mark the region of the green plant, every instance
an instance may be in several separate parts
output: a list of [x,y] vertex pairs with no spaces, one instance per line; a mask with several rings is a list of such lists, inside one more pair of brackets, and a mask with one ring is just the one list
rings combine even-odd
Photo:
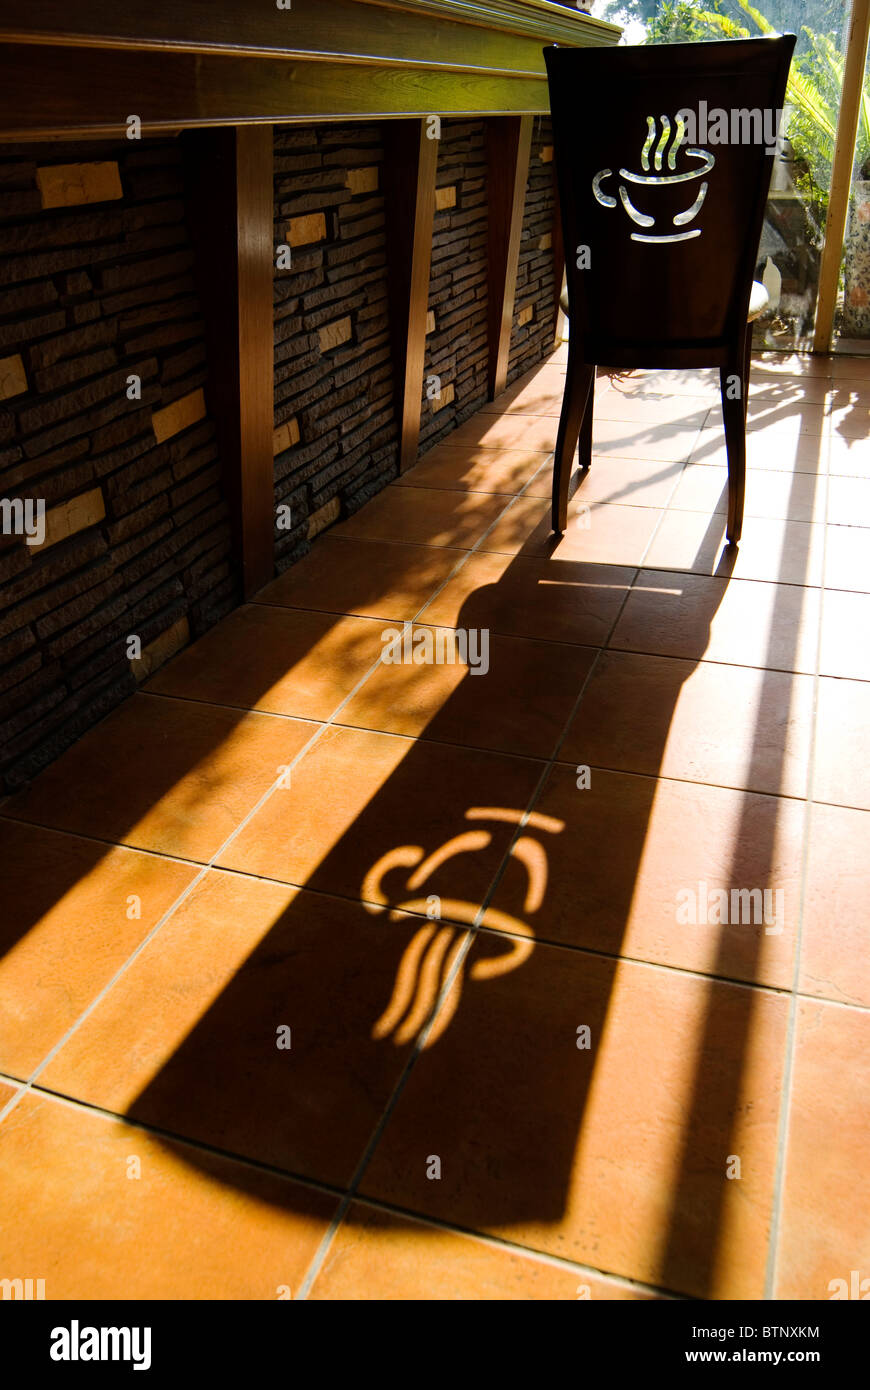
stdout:
[[710,38],[711,35],[705,12],[699,10],[692,0],[665,0],[647,24],[646,39],[647,44],[666,44],[697,41]]
[[[819,228],[823,227],[826,215],[837,120],[842,89],[844,60],[831,36],[802,26],[803,52],[794,56],[785,97],[791,112],[786,132],[794,155],[793,179]],[[777,32],[768,19],[747,0],[736,0],[740,8],[754,27],[754,31],[722,11],[718,0],[711,9],[699,9],[688,0],[675,0],[664,4],[647,29],[647,42],[691,41],[703,38],[741,38]],[[856,166],[863,178],[870,169],[870,84],[865,78],[856,151]]]

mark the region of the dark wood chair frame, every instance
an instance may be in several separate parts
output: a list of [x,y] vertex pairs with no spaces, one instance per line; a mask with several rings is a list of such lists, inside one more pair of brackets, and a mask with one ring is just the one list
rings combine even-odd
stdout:
[[[774,155],[765,142],[719,143],[705,152],[715,158],[701,202],[701,230],[679,242],[638,235],[632,224],[652,225],[653,219],[633,206],[623,183],[620,189],[621,209],[615,198],[621,168],[642,144],[647,119],[669,111],[724,111],[734,131],[732,111],[762,112],[761,128],[748,120],[742,129],[764,133],[763,112],[780,112],[796,37],[789,36],[693,44],[585,50],[550,47],[544,50],[550,90],[555,158],[566,259],[569,332],[567,375],[555,453],[552,524],[556,534],[566,530],[571,464],[578,445],[581,469],[591,467],[595,369],[719,367],[729,486],[726,536],[732,545],[740,541],[745,491],[745,431],[752,329],[748,322],[750,297]],[[682,184],[672,178],[634,177],[629,190],[664,211],[668,232],[686,223],[686,190],[705,174],[702,166],[690,166]],[[688,144],[665,164],[658,149],[643,149],[644,169],[653,153],[653,170],[686,169]],[[605,198],[592,193],[595,176],[607,177]]]

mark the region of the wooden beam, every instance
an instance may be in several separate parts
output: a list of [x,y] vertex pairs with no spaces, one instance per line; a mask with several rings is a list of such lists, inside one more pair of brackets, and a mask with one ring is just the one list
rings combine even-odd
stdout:
[[196,265],[206,326],[209,374],[206,400],[217,427],[220,454],[246,599],[271,579],[274,570],[273,387],[273,290],[274,254],[273,129],[268,125],[187,134],[184,138],[192,194],[190,212],[196,251]]
[[366,63],[290,60],[282,58],[193,54],[187,52],[97,48],[71,49],[46,45],[7,44],[0,47],[0,140],[48,139],[65,132],[89,137],[126,135],[128,115],[139,116],[145,134],[214,125],[231,125],[252,122],[306,122],[330,119],[426,116],[431,113],[471,117],[504,112],[545,112],[550,108],[546,78]]
[[488,303],[489,393],[492,400],[505,389],[507,374],[518,264],[532,134],[533,116],[491,118],[487,126],[488,202],[489,241],[488,250]]
[[[109,0],[28,0],[28,4],[0,16],[0,40],[29,43],[187,50],[191,52],[331,57],[509,71],[544,72],[543,44],[616,44],[620,28],[573,10],[489,0],[485,7],[437,1],[431,4],[406,2],[399,7],[387,0],[295,0],[284,10],[274,4],[251,5],[238,0],[153,0],[125,5]],[[476,31],[470,44],[469,23]]]
[[817,307],[813,346],[813,352],[824,353],[830,351],[849,198],[870,27],[870,0],[853,0],[846,50],[840,109],[832,165],[832,174],[823,250],[820,263]]
[[420,432],[428,298],[433,230],[438,139],[428,137],[426,120],[392,121],[385,129],[384,181],[389,262],[389,295],[396,394],[396,410],[400,428],[400,472],[412,467],[416,459]]

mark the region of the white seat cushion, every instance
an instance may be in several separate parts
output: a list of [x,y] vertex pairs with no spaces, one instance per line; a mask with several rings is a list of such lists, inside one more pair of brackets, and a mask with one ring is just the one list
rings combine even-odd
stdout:
[[748,316],[748,321],[752,321],[765,312],[770,305],[770,297],[765,287],[761,282],[753,281],[750,297]]

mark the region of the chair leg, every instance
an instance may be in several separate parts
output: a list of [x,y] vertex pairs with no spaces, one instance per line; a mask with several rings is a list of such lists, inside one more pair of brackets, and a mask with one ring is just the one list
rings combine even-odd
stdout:
[[579,434],[579,465],[583,471],[588,471],[591,466],[592,458],[592,445],[594,406],[595,374],[593,370]]
[[595,367],[579,360],[572,353],[569,341],[569,353],[565,387],[557,437],[554,464],[552,506],[552,530],[560,534],[565,531],[567,524],[568,493],[572,464],[588,400],[591,406],[590,386],[594,378]]
[[[732,368],[723,368],[719,371],[728,468],[728,508],[726,534],[728,542],[736,546],[741,538],[744,503],[745,483],[745,464],[746,400],[747,378],[741,373],[735,373]],[[735,374],[740,375],[741,391],[739,397],[735,397],[728,383]]]
[[744,417],[746,417],[748,410],[749,380],[750,376],[752,337],[753,327],[751,321],[747,326],[743,357],[743,374],[742,383],[744,407]]

